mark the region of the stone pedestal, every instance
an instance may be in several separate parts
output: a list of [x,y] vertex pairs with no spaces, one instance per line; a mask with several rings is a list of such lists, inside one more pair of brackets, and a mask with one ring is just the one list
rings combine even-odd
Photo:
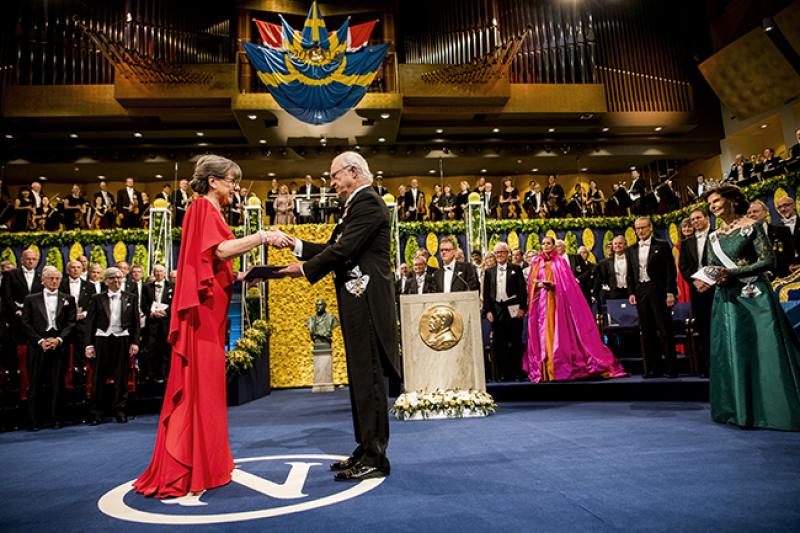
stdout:
[[312,392],[333,392],[335,388],[332,382],[332,351],[330,346],[326,347],[315,346],[312,351],[313,359],[313,373],[314,379]]
[[478,292],[445,293],[414,295],[402,295],[400,299],[403,352],[404,383],[406,391],[429,391],[437,389],[476,390],[485,391],[485,380]]

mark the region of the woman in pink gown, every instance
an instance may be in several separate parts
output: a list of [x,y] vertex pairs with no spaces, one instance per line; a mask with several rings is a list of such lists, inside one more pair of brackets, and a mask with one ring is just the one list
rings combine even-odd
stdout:
[[234,466],[228,438],[224,342],[226,330],[226,320],[233,284],[237,277],[231,268],[231,259],[267,242],[279,244],[280,235],[263,231],[237,240],[224,220],[221,207],[230,204],[232,192],[242,176],[238,164],[219,156],[207,155],[197,161],[191,187],[202,196],[191,204],[185,215],[168,341],[173,345],[170,373],[163,402],[154,451],[149,467],[133,484],[136,491],[155,498],[180,497],[190,492],[194,494],[229,483]]
[[559,381],[593,377],[620,377],[628,375],[601,339],[592,313],[570,268],[568,261],[556,253],[554,239],[546,235],[542,241],[542,251],[532,262],[529,276],[528,341],[523,368],[533,382]]

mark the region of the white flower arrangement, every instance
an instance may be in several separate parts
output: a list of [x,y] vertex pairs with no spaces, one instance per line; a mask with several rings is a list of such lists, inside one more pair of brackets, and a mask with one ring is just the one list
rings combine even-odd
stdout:
[[411,420],[445,418],[457,418],[479,416],[486,416],[495,412],[495,402],[491,395],[483,391],[458,389],[436,389],[431,391],[416,391],[403,393],[396,400],[391,408],[391,412],[400,420]]

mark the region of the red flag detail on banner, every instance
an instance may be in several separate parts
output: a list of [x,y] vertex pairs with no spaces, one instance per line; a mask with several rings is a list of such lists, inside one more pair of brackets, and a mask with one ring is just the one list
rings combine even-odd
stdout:
[[349,40],[347,50],[352,51],[356,50],[366,45],[373,30],[378,20],[351,26],[349,30]]
[[255,20],[255,23],[264,45],[272,48],[283,49],[283,30],[281,26],[267,22]]

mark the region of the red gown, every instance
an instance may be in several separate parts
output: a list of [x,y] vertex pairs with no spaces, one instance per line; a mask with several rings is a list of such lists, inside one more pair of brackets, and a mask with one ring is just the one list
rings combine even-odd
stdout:
[[235,237],[214,205],[207,198],[200,198],[189,207],[185,216],[170,326],[169,341],[173,346],[170,372],[161,413],[155,447],[150,465],[134,483],[135,491],[158,498],[174,497],[223,485],[229,482],[234,465],[229,445],[226,404],[225,354],[224,345],[227,313],[234,279],[231,262],[219,259],[215,254],[216,247],[223,241]]

